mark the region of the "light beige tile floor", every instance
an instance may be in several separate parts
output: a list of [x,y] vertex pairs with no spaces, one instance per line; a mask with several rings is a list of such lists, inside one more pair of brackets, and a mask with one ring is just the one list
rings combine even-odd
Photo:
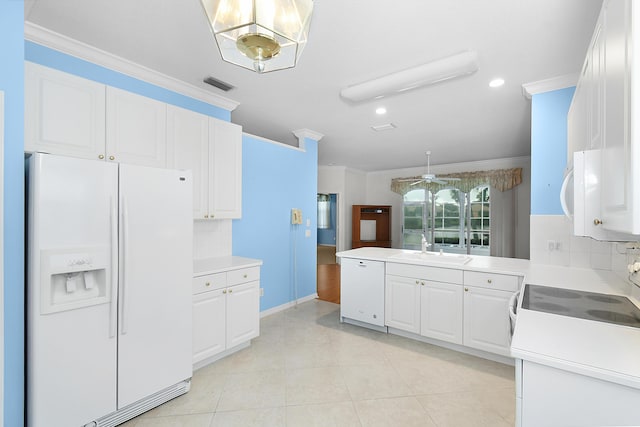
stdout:
[[198,427],[257,426],[318,427],[322,426],[359,427],[369,426],[392,427],[420,426],[425,427],[502,427],[515,425],[514,367],[397,336],[339,323],[339,305],[315,300],[261,319],[261,336],[253,341],[250,347],[195,372],[190,392],[126,423],[125,427]]

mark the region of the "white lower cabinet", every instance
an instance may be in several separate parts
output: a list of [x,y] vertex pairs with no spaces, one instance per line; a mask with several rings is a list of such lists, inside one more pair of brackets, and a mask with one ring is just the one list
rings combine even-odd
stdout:
[[418,334],[420,331],[420,283],[419,279],[387,275],[386,277],[385,298],[385,325],[391,327]]
[[461,285],[429,281],[424,281],[421,287],[420,306],[420,334],[424,336],[433,338],[457,344],[463,344],[463,291]]
[[521,396],[521,408],[516,420],[516,425],[522,427],[590,426],[640,426],[640,413],[637,408],[640,397],[640,390],[600,379],[539,364],[525,360],[516,362],[516,390]]
[[193,283],[194,290],[193,303],[193,363],[196,364],[259,336],[259,301],[260,295],[259,266],[241,269],[195,277]]
[[519,287],[521,280],[520,276],[464,271],[464,306],[463,345],[505,356],[510,356],[510,322],[508,314],[508,303],[511,296]]
[[427,337],[458,344],[462,344],[462,271],[453,269],[388,263],[386,281],[385,304],[385,325],[391,327]]

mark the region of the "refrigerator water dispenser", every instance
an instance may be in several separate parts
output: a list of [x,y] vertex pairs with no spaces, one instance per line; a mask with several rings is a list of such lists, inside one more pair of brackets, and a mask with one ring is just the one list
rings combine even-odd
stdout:
[[110,282],[108,248],[83,248],[52,250],[43,250],[41,254],[41,313],[45,314],[69,310],[110,302]]

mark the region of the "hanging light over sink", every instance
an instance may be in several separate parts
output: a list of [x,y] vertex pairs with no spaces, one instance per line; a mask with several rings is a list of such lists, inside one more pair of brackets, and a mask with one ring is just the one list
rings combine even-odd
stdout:
[[313,8],[313,0],[200,0],[210,25],[223,60],[230,63],[261,73],[294,67],[307,41]]

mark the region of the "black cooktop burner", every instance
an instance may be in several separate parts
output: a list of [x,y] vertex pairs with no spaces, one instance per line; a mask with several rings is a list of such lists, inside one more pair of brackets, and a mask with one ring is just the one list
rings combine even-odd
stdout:
[[626,296],[611,295],[582,291],[527,284],[525,288],[522,303],[522,308],[537,311],[589,320],[598,321],[640,328],[640,309],[633,304]]

